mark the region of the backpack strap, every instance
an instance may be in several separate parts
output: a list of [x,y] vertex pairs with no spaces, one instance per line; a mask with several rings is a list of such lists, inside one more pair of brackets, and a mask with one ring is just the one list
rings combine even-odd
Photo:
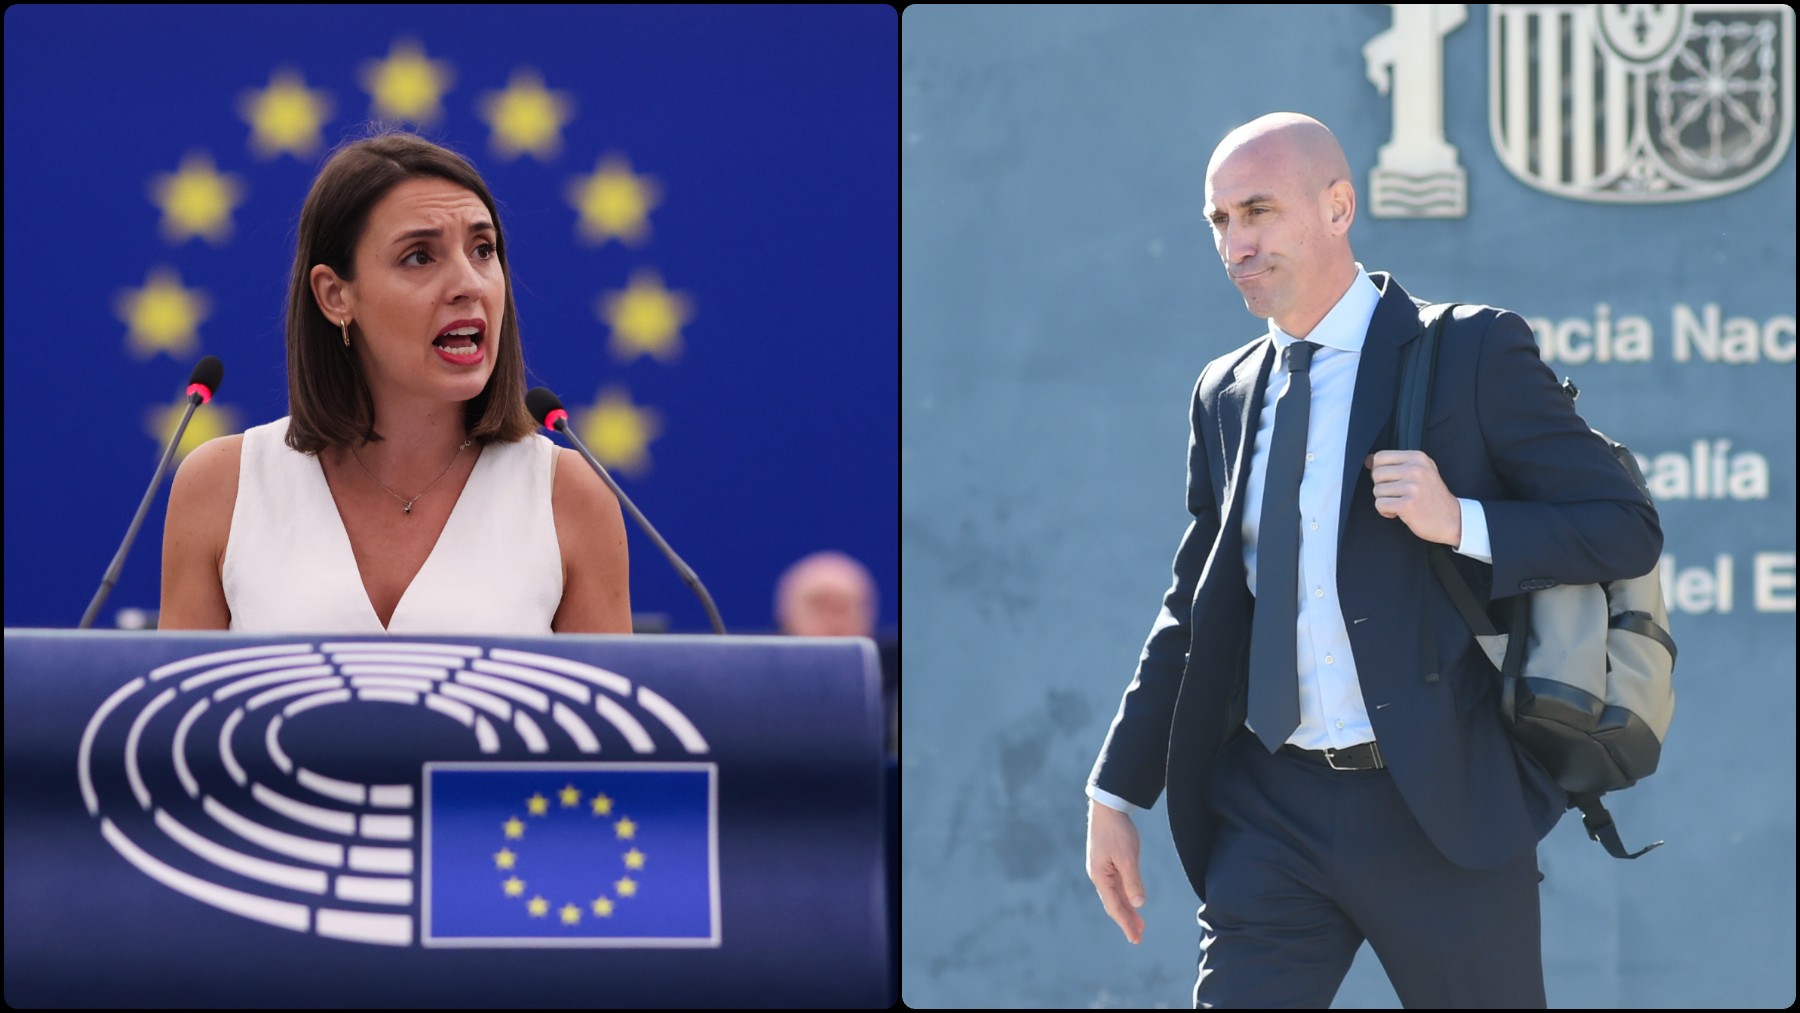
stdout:
[[1429,409],[1430,389],[1434,377],[1437,346],[1444,324],[1458,304],[1450,303],[1424,307],[1419,313],[1424,333],[1407,346],[1402,358],[1399,391],[1395,412],[1395,450],[1421,450],[1422,437]]
[[[1395,419],[1396,450],[1422,450],[1423,431],[1429,411],[1431,386],[1434,376],[1438,345],[1443,331],[1458,304],[1448,303],[1421,309],[1423,333],[1408,346],[1403,356]],[[1500,632],[1466,581],[1452,563],[1444,546],[1432,543],[1426,550],[1428,564],[1470,630],[1475,636],[1493,636]],[[1438,682],[1434,637],[1427,625],[1424,638],[1426,682]],[[1508,662],[1516,652],[1519,666],[1523,664],[1523,651],[1509,651]],[[1523,648],[1523,636],[1515,638],[1517,645],[1509,641],[1509,647]],[[1511,713],[1510,700],[1503,700],[1503,713]],[[1508,682],[1502,690],[1510,696],[1511,686]],[[1515,609],[1515,618],[1524,619],[1520,609]]]
[[1666,842],[1658,840],[1635,852],[1626,851],[1610,813],[1601,802],[1599,793],[1569,793],[1569,808],[1579,807],[1583,814],[1583,824],[1591,839],[1600,843],[1612,857],[1620,859],[1635,859]]
[[[1421,311],[1422,334],[1407,346],[1403,354],[1394,423],[1395,450],[1417,450],[1422,448],[1423,433],[1429,412],[1431,386],[1434,378],[1438,344],[1444,328],[1458,303],[1425,306]],[[1427,561],[1471,630],[1478,635],[1491,635],[1498,632],[1475,596],[1438,544],[1427,548]],[[1435,636],[1427,624],[1421,639],[1423,679],[1429,684],[1439,681]]]

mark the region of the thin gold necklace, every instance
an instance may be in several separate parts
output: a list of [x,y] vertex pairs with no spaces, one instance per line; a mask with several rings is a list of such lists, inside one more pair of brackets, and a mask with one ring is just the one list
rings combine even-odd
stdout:
[[351,448],[353,456],[369,477],[403,504],[404,512],[409,515],[414,502],[432,489],[448,472],[460,455],[461,451],[469,447],[472,443],[472,439],[465,439],[453,456],[442,473],[427,487],[409,500],[394,491],[379,480],[360,459],[353,444]]

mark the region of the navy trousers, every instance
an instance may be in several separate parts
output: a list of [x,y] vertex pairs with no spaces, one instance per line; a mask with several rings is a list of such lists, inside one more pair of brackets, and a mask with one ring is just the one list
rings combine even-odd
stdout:
[[1444,858],[1417,825],[1386,770],[1341,772],[1284,751],[1270,754],[1252,734],[1241,733],[1227,746],[1213,772],[1212,794],[1220,826],[1206,875],[1206,900],[1200,909],[1201,949],[1195,1008],[1327,1008],[1366,938],[1406,1008],[1545,1008],[1536,855],[1533,848],[1498,868],[1465,870]]

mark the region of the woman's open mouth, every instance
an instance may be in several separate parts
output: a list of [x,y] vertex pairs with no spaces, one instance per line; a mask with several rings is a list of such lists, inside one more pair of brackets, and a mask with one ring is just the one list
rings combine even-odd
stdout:
[[462,366],[479,364],[485,357],[481,342],[485,336],[485,326],[479,321],[460,321],[443,330],[433,342],[434,349],[443,360],[454,365]]

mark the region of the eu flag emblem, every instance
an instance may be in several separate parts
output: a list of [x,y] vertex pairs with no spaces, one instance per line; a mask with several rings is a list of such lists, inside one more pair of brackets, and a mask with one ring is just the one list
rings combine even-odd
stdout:
[[586,946],[665,947],[715,946],[720,943],[715,765],[703,763],[613,764],[427,763],[424,775],[423,942],[429,946]]

